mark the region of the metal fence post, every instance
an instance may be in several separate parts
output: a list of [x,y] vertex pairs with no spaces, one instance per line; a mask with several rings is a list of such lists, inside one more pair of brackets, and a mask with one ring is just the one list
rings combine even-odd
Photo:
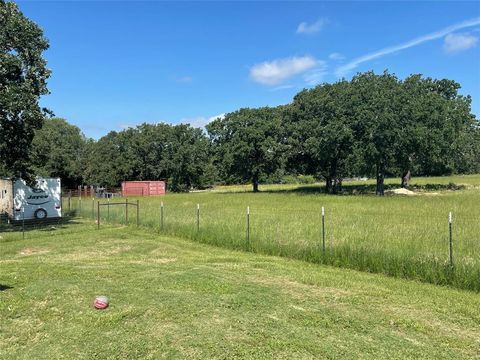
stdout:
[[197,205],[196,213],[197,217],[196,215],[197,219],[197,232],[199,232],[200,220],[200,206],[198,203]]
[[100,201],[97,201],[97,229],[100,229]]
[[164,206],[163,202],[161,202],[160,213],[160,223],[161,229],[163,232],[164,226]]
[[125,224],[128,225],[128,198],[126,198],[125,205]]
[[452,229],[452,212],[449,212],[449,251],[450,265],[452,268],[454,264],[453,261],[453,248]]
[[110,198],[107,198],[107,221],[109,221],[109,215],[110,209],[109,211],[110,205]]
[[24,241],[25,237],[25,210],[23,206],[22,208],[22,238]]
[[250,208],[251,207],[247,206],[247,250],[251,249],[250,248]]
[[137,198],[136,203],[136,217],[137,227],[139,227],[139,201]]
[[325,211],[323,205],[322,207],[322,251],[325,256],[326,247],[325,242]]

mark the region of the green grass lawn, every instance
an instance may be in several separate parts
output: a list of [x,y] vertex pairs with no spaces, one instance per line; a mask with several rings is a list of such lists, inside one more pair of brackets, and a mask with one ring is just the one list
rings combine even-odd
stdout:
[[[140,219],[141,225],[164,234],[176,235],[227,248],[248,250],[258,253],[281,256],[400,277],[480,291],[480,187],[480,175],[414,179],[423,186],[418,196],[394,196],[378,197],[370,195],[326,195],[312,187],[305,191],[304,186],[260,187],[265,190],[256,194],[249,192],[216,191],[182,194],[171,194],[158,198],[135,198],[130,201],[140,200]],[[92,218],[94,213],[91,199],[83,199],[81,209],[78,200],[74,199],[72,203],[78,214]],[[453,211],[453,249],[454,269],[449,265],[449,245],[448,214]],[[125,221],[125,207],[111,207],[108,219],[112,222],[121,223]],[[321,207],[326,210],[326,253],[322,251]],[[246,238],[246,207],[250,206],[250,243]],[[453,182],[458,185],[466,184],[466,188],[454,191],[442,186]],[[200,232],[196,229],[196,205],[200,203]],[[160,229],[160,203],[164,202],[164,228]],[[135,224],[135,210],[130,206],[129,215],[129,224]],[[107,221],[106,207],[101,212],[102,222]],[[425,191],[431,188],[435,191]]]
[[[480,296],[472,292],[287,259],[219,248],[159,234],[152,230],[106,226],[97,231],[92,223],[73,218],[72,223],[52,230],[28,232],[25,240],[3,233],[0,242],[0,358],[44,359],[65,358],[222,358],[284,358],[428,358],[463,359],[480,357]],[[112,305],[105,311],[93,310],[92,305],[95,295],[108,295]]]

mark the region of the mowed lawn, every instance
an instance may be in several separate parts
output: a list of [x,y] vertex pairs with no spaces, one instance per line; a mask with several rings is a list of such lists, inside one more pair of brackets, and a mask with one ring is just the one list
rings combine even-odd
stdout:
[[[73,218],[72,223],[52,230],[29,232],[25,240],[4,236],[0,242],[0,357],[6,359],[105,358],[277,358],[430,358],[463,359],[480,357],[480,297],[477,293],[293,260],[224,249],[173,237],[161,236],[154,230],[107,226],[95,231],[93,223]],[[111,301],[110,308],[102,311],[93,309],[92,303],[96,295],[107,295]]]

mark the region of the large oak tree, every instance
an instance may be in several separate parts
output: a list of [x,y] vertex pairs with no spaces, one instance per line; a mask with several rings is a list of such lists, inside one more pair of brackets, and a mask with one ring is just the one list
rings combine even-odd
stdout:
[[285,163],[286,148],[282,124],[282,107],[274,108],[265,107],[256,109],[245,108],[231,113],[226,114],[224,118],[218,118],[206,126],[215,152],[215,161],[221,175],[227,182],[244,182],[248,181],[252,183],[254,192],[258,191],[259,182],[262,176],[272,174]]
[[50,72],[47,68],[43,53],[48,47],[48,42],[43,35],[42,31],[37,25],[22,14],[15,3],[0,0],[0,168],[4,176],[18,176],[29,180],[33,178],[29,160],[29,151],[36,129],[41,128],[46,110],[39,106],[39,97],[48,93],[47,82]]

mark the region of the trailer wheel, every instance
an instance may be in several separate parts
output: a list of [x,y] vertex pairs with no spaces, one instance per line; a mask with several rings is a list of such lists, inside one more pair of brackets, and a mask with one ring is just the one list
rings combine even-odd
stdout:
[[39,209],[37,209],[34,213],[34,217],[37,219],[42,220],[46,218],[47,218],[47,211],[45,209],[41,208]]

